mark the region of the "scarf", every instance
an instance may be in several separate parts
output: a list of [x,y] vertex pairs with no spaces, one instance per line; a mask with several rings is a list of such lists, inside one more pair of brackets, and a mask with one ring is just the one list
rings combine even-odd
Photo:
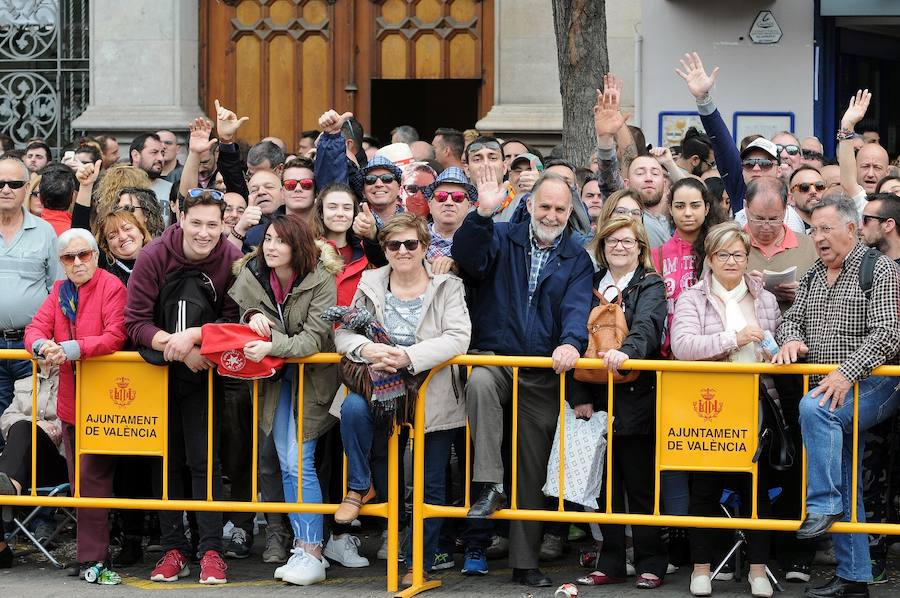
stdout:
[[74,325],[76,320],[78,301],[78,289],[71,280],[65,280],[59,288],[59,293],[58,298],[61,310],[64,316]]
[[296,280],[296,274],[292,274],[285,288],[282,288],[280,283],[274,271],[275,270],[270,270],[270,275],[269,280],[277,306],[278,305],[283,305]]
[[[712,275],[711,280],[711,293],[721,300],[725,308],[725,320],[724,325],[726,331],[732,331],[736,333],[748,325],[741,303],[749,292],[743,277],[734,289],[728,290],[718,282],[716,278]],[[728,361],[737,362],[757,362],[757,342],[751,342],[731,353]]]

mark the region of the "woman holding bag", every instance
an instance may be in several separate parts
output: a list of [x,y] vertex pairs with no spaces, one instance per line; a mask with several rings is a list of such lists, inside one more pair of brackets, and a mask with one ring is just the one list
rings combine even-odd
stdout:
[[[642,223],[627,217],[615,217],[601,225],[589,250],[600,269],[594,274],[594,287],[607,303],[620,297],[628,332],[619,349],[609,349],[601,355],[608,369],[618,376],[618,369],[626,359],[658,359],[667,310],[665,284],[652,267],[649,244]],[[625,512],[626,495],[629,513],[653,513],[656,375],[651,371],[643,371],[633,381],[620,383],[614,389],[612,456],[612,480],[606,479],[606,492],[612,487],[612,507],[615,512]],[[667,550],[660,527],[633,526],[634,560],[638,588],[651,589],[661,586],[668,564]],[[577,580],[580,585],[601,585],[623,583],[626,578],[625,529],[623,525],[601,525],[604,542],[597,563],[597,570]],[[574,398],[576,416],[589,420],[595,410],[606,410],[607,385],[576,383]],[[595,296],[593,306],[597,306],[601,300]]]
[[[683,292],[677,301],[671,337],[671,347],[675,358],[683,360],[708,360],[740,362],[759,362],[762,354],[759,346],[765,331],[775,332],[781,319],[776,297],[763,288],[761,281],[746,274],[750,243],[749,235],[733,221],[714,226],[709,232],[705,242],[705,253],[711,269],[697,284]],[[743,489],[744,504],[751,501],[747,476],[731,476],[720,473],[695,473],[692,477],[690,511],[691,515],[720,516],[719,500],[725,487]],[[710,566],[720,532],[710,529],[691,529],[690,541],[694,566],[689,589],[694,596],[708,596],[712,593]],[[750,572],[748,577],[752,596],[764,598],[772,597],[773,590],[764,570],[769,554],[770,531],[747,531],[747,541]],[[760,480],[758,512],[764,518],[770,509],[765,483]],[[761,480],[766,478],[763,458],[759,466]]]

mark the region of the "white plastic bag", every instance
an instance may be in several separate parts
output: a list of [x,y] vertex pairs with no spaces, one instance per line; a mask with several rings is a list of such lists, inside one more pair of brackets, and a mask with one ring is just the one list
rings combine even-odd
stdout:
[[[571,502],[595,509],[598,509],[597,499],[601,490],[607,442],[607,413],[603,411],[597,412],[588,421],[577,419],[573,409],[566,404],[565,411],[565,469],[564,480],[565,488],[564,499]],[[559,424],[557,428],[548,463],[546,481],[542,489],[545,496],[559,497]]]

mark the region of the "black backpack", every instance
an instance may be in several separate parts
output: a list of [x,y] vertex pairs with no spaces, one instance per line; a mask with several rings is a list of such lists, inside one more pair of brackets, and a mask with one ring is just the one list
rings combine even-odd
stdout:
[[[221,304],[212,279],[205,273],[197,269],[181,268],[169,272],[164,281],[158,297],[154,317],[154,324],[166,332],[174,333],[216,321],[221,310]],[[163,357],[163,353],[148,347],[140,347],[139,352],[148,363],[156,365],[170,365],[170,373],[194,381],[206,376],[205,371],[198,374],[191,372],[183,363],[167,363]]]

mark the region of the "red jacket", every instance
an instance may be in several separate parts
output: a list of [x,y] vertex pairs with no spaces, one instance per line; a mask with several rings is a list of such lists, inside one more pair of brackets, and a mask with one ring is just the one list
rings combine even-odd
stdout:
[[48,209],[45,207],[41,215],[44,220],[51,224],[57,236],[59,236],[64,232],[72,228],[72,214],[67,210],[58,210]]
[[[369,263],[361,246],[353,248],[353,259],[349,263],[345,263],[340,273],[336,274],[337,296],[337,305],[344,306],[350,306],[357,289],[363,271],[367,269]],[[328,242],[333,246],[335,244]]]
[[[64,281],[57,281],[29,325],[25,329],[25,348],[30,351],[37,340],[52,340],[59,343],[68,340],[77,340],[81,359],[113,353],[121,349],[125,341],[124,314],[126,299],[126,288],[117,277],[104,270],[98,268],[91,279],[79,288],[76,320],[74,327],[62,312],[59,303],[59,290]],[[68,361],[60,365],[60,378],[57,402],[57,414],[62,421],[75,425],[75,390],[72,363]]]

